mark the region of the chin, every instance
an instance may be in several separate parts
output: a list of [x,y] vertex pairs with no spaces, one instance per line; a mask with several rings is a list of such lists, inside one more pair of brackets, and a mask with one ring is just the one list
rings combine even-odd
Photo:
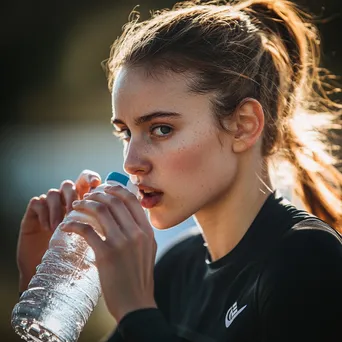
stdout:
[[184,221],[192,215],[185,216],[185,217],[178,215],[174,215],[169,217],[164,213],[161,215],[156,215],[156,213],[153,213],[149,212],[149,220],[153,227],[159,230],[165,230],[173,227],[179,224]]
[[171,222],[168,222],[164,220],[153,220],[151,219],[150,221],[153,227],[159,230],[166,230],[176,225]]

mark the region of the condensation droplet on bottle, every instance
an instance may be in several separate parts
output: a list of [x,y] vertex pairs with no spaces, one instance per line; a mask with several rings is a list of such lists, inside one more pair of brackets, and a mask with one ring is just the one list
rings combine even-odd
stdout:
[[37,333],[40,333],[40,328],[38,324],[36,323],[32,323],[28,328],[28,330],[32,331],[31,330]]
[[51,336],[51,333],[47,332],[48,331],[44,331],[40,333],[38,337],[40,337],[38,338],[44,341],[49,341]]
[[28,321],[27,319],[23,319],[20,323],[20,327],[22,328],[26,328]]

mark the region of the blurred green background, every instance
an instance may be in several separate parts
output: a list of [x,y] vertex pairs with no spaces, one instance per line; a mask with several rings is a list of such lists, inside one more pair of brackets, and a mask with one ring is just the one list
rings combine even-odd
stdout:
[[[172,6],[176,2],[169,0],[142,0],[138,2],[130,0],[91,0],[30,1],[19,0],[2,3],[1,20],[1,55],[1,134],[0,159],[2,164],[1,171],[1,203],[0,208],[1,230],[0,266],[2,270],[0,285],[0,342],[22,341],[11,329],[10,318],[12,309],[18,299],[18,277],[15,256],[20,221],[30,197],[45,193],[50,187],[57,187],[65,179],[75,179],[83,169],[93,169],[105,177],[110,170],[122,170],[121,145],[112,137],[110,123],[111,109],[110,96],[101,62],[108,57],[110,46],[127,20],[131,10],[137,5],[143,19],[149,17],[149,11]],[[342,75],[342,0],[310,1],[297,1],[323,20],[318,25],[322,33],[323,65],[338,75]],[[79,342],[96,342],[111,332],[115,324],[101,299],[80,337]],[[189,220],[167,232],[156,232],[160,248],[176,234],[193,224]]]

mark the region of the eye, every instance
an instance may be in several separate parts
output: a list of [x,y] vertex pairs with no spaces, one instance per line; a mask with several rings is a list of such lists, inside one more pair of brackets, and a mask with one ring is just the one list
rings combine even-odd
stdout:
[[120,139],[121,140],[129,140],[130,136],[131,138],[131,133],[129,129],[124,129],[118,130],[114,129],[113,131],[113,135],[114,135]]
[[151,129],[151,132],[155,135],[159,137],[162,137],[167,136],[171,134],[173,129],[172,128],[172,127],[164,125],[158,125],[160,126],[156,126]]

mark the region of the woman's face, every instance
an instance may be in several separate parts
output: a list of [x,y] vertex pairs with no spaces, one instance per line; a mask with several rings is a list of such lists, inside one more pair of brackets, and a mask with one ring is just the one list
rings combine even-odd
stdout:
[[190,93],[187,84],[187,78],[177,74],[166,74],[158,78],[147,77],[143,70],[138,68],[131,69],[122,68],[119,72],[114,84],[112,96],[113,110],[113,122],[116,130],[121,131],[120,136],[123,140],[124,150],[124,169],[129,174],[132,181],[157,190],[163,193],[155,195],[145,195],[141,205],[148,207],[149,217],[153,226],[159,229],[169,228],[181,222],[202,209],[215,207],[227,192],[237,174],[237,156],[232,150],[232,136],[218,129],[211,108],[210,95],[201,95]]

